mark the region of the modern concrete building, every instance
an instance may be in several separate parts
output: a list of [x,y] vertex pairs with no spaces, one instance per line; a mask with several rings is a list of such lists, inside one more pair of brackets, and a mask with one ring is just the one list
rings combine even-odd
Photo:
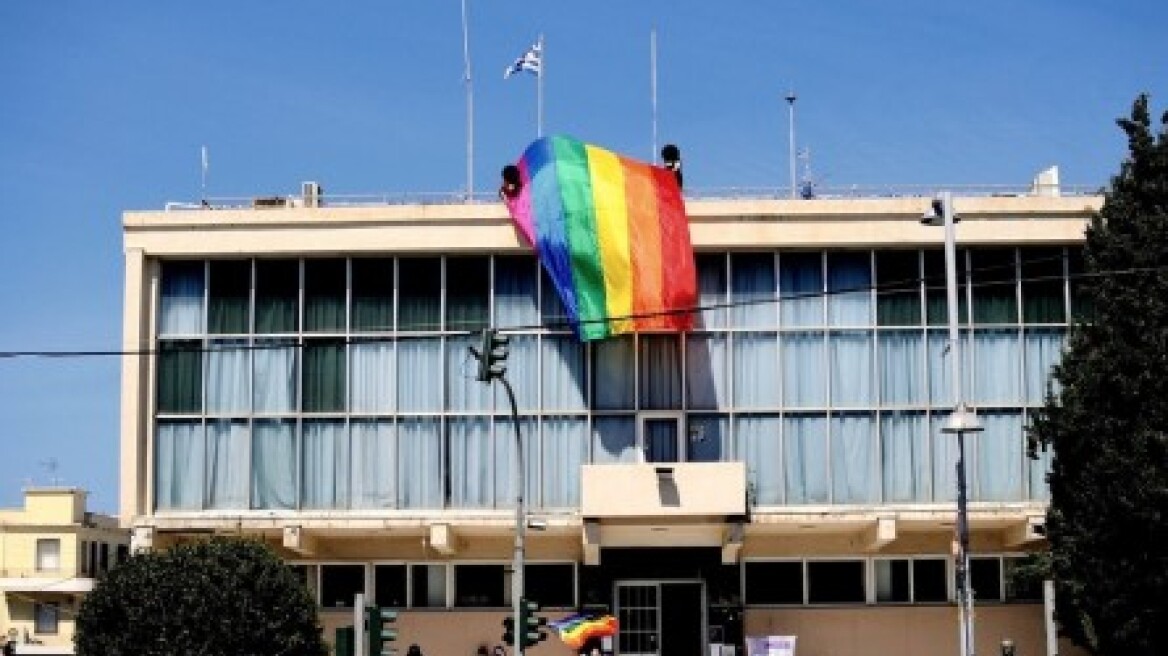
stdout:
[[[317,594],[326,628],[349,624],[354,592],[401,610],[402,643],[420,643],[425,653],[472,654],[480,644],[496,645],[510,600],[509,573],[515,524],[514,433],[505,395],[476,381],[468,349],[488,325],[511,334],[508,375],[518,399],[530,514],[542,530],[528,532],[527,594],[554,611],[604,605],[622,622],[615,653],[697,656],[719,642],[742,647],[745,636],[797,635],[799,656],[957,653],[958,634],[954,584],[955,445],[940,429],[951,409],[941,230],[920,225],[927,195],[799,200],[687,198],[702,304],[698,329],[686,335],[652,333],[582,345],[559,319],[563,311],[530,250],[519,239],[500,202],[392,203],[321,197],[315,184],[301,197],[125,213],[125,350],[122,399],[121,514],[138,545],[160,547],[211,532],[261,534],[299,567]],[[1008,638],[1023,656],[1050,653],[1041,583],[1016,584],[1010,574],[1024,555],[1042,547],[1046,462],[1027,460],[1023,427],[1047,390],[1047,376],[1078,308],[1074,281],[1084,226],[1100,197],[1061,194],[1049,186],[1016,194],[957,194],[961,313],[967,395],[986,430],[967,438],[977,653],[991,654]],[[537,651],[565,653],[554,637]]]
[[74,619],[82,597],[92,589],[96,578],[114,564],[128,556],[129,531],[119,527],[117,518],[86,512],[86,492],[75,488],[39,487],[24,490],[24,508],[0,510],[0,643],[11,641],[17,654],[73,654]]

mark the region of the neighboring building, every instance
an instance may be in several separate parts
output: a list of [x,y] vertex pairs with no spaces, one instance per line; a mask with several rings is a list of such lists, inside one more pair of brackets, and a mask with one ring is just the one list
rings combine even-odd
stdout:
[[[689,335],[648,334],[583,345],[561,325],[558,299],[498,203],[400,204],[321,203],[313,184],[303,199],[262,199],[250,207],[125,213],[125,350],[145,353],[123,360],[121,513],[139,546],[164,546],[213,531],[263,536],[300,568],[316,593],[327,630],[351,623],[354,592],[402,610],[401,640],[436,654],[472,654],[478,645],[498,643],[509,599],[508,571],[514,533],[513,432],[505,395],[476,381],[468,349],[489,324],[511,333],[508,377],[517,393],[531,513],[547,526],[528,533],[528,594],[550,609],[606,605],[620,618],[619,654],[700,655],[718,641],[742,646],[744,635],[797,635],[799,655],[937,654],[958,648],[952,554],[956,496],[954,441],[938,431],[953,404],[947,375],[942,230],[919,224],[929,198],[687,199],[703,307],[699,328]],[[1009,574],[1023,555],[1041,548],[1047,459],[1027,460],[1024,427],[1047,390],[1047,376],[1078,306],[1075,283],[1085,223],[1102,199],[1043,192],[958,197],[962,328],[967,349],[966,390],[986,430],[967,439],[978,653],[993,653],[1008,638],[1027,656],[1047,652],[1047,632],[1041,584],[1014,586]],[[539,651],[565,652],[554,638]]]
[[86,512],[86,492],[75,488],[41,487],[24,490],[24,508],[0,510],[0,640],[14,641],[16,654],[72,654],[75,617],[82,597],[93,588],[96,578],[116,563],[128,557],[129,531],[119,527],[117,518]]

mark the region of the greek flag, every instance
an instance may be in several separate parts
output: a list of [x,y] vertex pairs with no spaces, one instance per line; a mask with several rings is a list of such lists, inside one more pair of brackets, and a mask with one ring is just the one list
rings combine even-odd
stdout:
[[528,71],[533,73],[538,76],[541,74],[541,44],[538,41],[511,65],[506,68],[504,74],[504,79],[508,78],[512,75],[524,71]]

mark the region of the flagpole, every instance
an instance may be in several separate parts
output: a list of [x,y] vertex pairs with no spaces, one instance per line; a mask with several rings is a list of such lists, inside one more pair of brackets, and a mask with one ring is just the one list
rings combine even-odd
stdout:
[[203,145],[201,148],[201,202],[205,207],[207,204],[207,177],[209,165],[207,146]]
[[473,87],[469,49],[469,41],[467,11],[467,0],[462,0],[462,20],[464,63],[464,81],[466,86],[467,100],[467,133],[466,156],[467,194],[466,199],[469,203],[473,198],[474,191],[473,174],[473,159],[474,155],[473,148],[474,135],[473,106]]
[[656,31],[654,26],[650,32],[651,84],[652,135],[652,139],[650,161],[656,161],[657,155],[658,132],[657,131],[657,54]]
[[537,138],[543,136],[543,83],[546,61],[546,54],[544,46],[544,35],[541,33],[538,40],[539,46],[539,69],[537,75]]

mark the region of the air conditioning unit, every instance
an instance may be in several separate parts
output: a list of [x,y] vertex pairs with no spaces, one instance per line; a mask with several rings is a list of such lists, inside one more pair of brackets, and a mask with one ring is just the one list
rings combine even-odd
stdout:
[[302,183],[302,195],[304,207],[315,208],[320,207],[323,194],[320,184],[316,182],[309,181]]

